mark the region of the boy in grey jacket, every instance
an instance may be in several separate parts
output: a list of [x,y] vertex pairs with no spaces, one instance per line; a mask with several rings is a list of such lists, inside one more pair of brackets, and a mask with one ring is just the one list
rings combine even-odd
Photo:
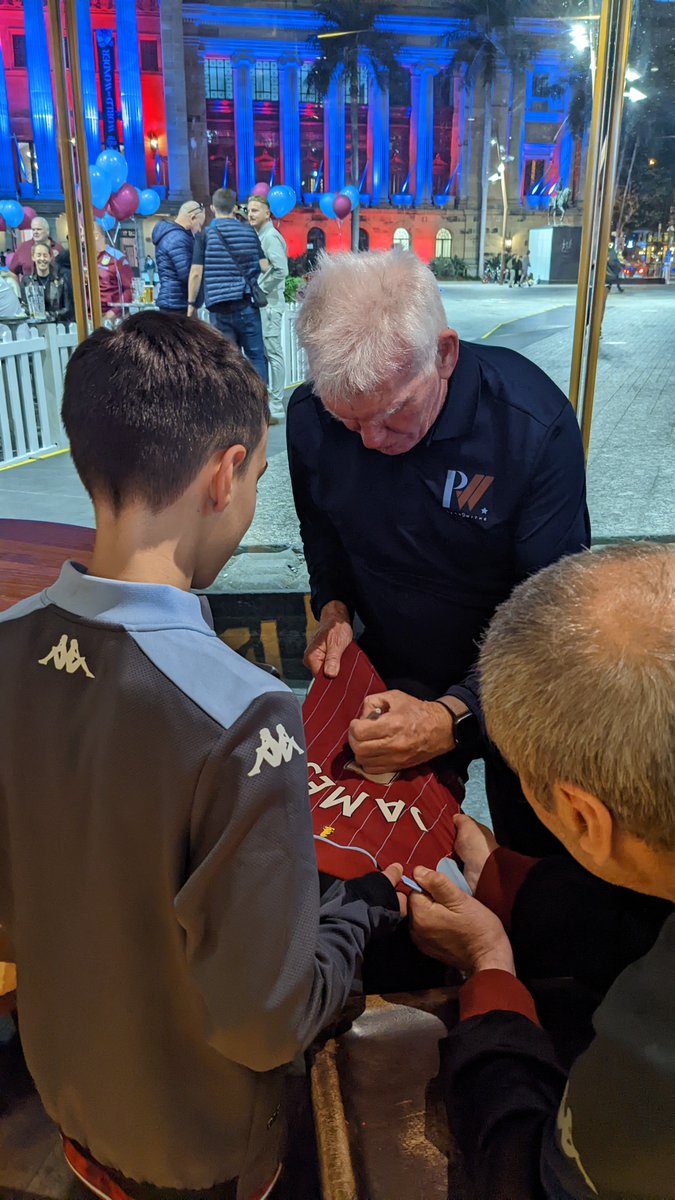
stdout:
[[280,1164],[284,1067],[345,1002],[368,938],[398,923],[397,867],[337,887],[320,907],[307,794],[307,765],[299,705],[285,686],[229,650],[216,636],[193,589],[208,586],[237,546],[254,516],[257,483],[266,466],[267,389],[233,344],[207,325],[177,316],[149,313],[132,317],[113,331],[100,329],[77,348],[67,370],[63,414],[75,465],[96,506],[96,541],[90,570],[66,562],[56,584],[0,615],[0,954],[17,962],[22,1043],[45,1108],[65,1135],[67,1157],[81,1177],[105,1196],[110,1177],[131,1197],[147,1196],[149,1184],[182,1198],[216,1187],[218,1197],[248,1200],[270,1195]]

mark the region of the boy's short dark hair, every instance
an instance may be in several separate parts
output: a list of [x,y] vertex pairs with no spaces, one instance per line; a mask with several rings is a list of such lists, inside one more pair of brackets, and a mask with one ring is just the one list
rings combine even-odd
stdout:
[[226,188],[219,188],[214,193],[212,197],[212,205],[215,210],[221,212],[230,213],[234,211],[237,199],[236,194],[232,189]]
[[245,469],[269,419],[266,385],[233,343],[209,325],[195,319],[152,311],[129,317],[113,330],[100,328],[78,346],[70,360],[66,373],[62,415],[76,469],[89,494],[107,499],[118,512],[126,501],[139,500],[157,513],[182,495],[213,452],[240,443],[250,452],[243,465]]

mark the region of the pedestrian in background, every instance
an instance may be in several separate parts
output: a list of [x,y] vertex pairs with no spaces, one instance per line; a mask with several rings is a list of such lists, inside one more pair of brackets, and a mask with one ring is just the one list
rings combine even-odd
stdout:
[[50,235],[50,227],[45,217],[35,216],[31,222],[31,239],[21,243],[11,257],[9,265],[12,272],[19,278],[24,274],[30,275],[33,270],[32,250],[35,245],[44,244],[48,246],[52,258],[62,249],[61,245],[53,240]]
[[188,316],[194,313],[200,288],[204,284],[204,299],[214,326],[239,346],[263,380],[267,383],[267,363],[263,341],[257,281],[259,272],[268,269],[259,238],[253,229],[236,217],[236,194],[230,189],[221,189],[214,193],[212,203],[215,221],[195,242],[193,261],[188,284]]
[[44,299],[44,320],[55,322],[66,322],[71,319],[72,303],[69,287],[65,275],[54,265],[49,245],[37,241],[32,248],[32,258],[33,268],[31,273],[24,273],[21,279],[22,302],[30,316],[38,315],[35,299],[42,292]]
[[259,276],[258,282],[267,298],[267,306],[261,309],[262,330],[268,366],[268,382],[271,423],[275,424],[285,421],[284,397],[285,383],[285,366],[282,343],[282,322],[285,302],[284,291],[285,281],[288,275],[288,254],[285,239],[272,223],[270,206],[266,197],[252,195],[248,202],[248,217],[250,224],[259,237],[268,266]]
[[160,310],[186,314],[188,303],[188,281],[193,258],[195,237],[203,228],[205,217],[204,205],[191,199],[182,205],[175,220],[159,220],[152,230],[152,240],[155,247],[157,273],[159,277],[159,292],[157,303]]
[[132,269],[127,258],[108,244],[104,230],[96,223],[94,227],[97,253],[97,265],[102,309],[104,318],[111,320],[118,319],[124,315],[124,306],[130,304],[132,297]]

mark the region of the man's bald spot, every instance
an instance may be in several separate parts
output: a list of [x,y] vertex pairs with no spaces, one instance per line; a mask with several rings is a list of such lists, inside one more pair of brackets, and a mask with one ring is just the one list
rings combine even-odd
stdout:
[[588,627],[594,628],[597,636],[595,650],[598,659],[616,658],[618,652],[625,661],[639,662],[654,656],[672,655],[675,638],[675,553],[665,551],[640,557],[612,558],[598,562],[597,568],[589,573],[587,596]]
[[202,210],[202,206],[194,200],[190,200],[183,203],[180,208],[178,214],[178,219],[189,218]]

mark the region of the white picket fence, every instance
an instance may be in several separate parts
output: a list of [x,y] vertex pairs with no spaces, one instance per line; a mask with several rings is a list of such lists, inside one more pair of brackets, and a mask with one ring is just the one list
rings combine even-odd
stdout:
[[39,331],[25,323],[13,331],[0,323],[0,465],[17,462],[46,454],[67,444],[60,418],[60,408],[65,367],[72,350],[77,343],[77,331],[74,324],[67,329],[61,325],[42,325]]
[[[38,457],[66,447],[68,443],[60,419],[60,410],[65,369],[70,355],[78,340],[76,326],[41,325],[39,331],[25,323],[13,331],[0,323],[0,466]],[[282,339],[286,368],[285,386],[289,388],[305,379],[307,368],[306,356],[299,346],[295,333],[295,321],[299,305],[286,305],[282,326]]]

